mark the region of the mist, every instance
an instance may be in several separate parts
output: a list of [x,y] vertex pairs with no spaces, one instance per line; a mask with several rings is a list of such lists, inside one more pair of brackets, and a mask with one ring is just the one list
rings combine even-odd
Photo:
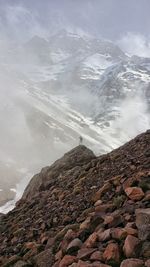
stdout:
[[[52,163],[70,149],[79,144],[79,135],[83,136],[84,144],[93,149],[97,155],[108,152],[124,143],[150,127],[149,87],[150,77],[150,31],[149,26],[150,22],[149,13],[150,4],[149,0],[129,0],[125,1],[115,0],[105,0],[101,1],[95,0],[76,1],[70,0],[45,1],[35,0],[28,1],[22,0],[0,0],[0,121],[1,125],[0,142],[0,205],[5,204],[0,210],[0,212],[8,211],[20,197],[30,178],[43,167]],[[137,56],[136,60],[133,56]]]

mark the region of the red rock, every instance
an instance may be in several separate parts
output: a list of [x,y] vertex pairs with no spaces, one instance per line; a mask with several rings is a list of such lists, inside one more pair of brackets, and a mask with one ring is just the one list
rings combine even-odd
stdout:
[[144,193],[142,189],[138,187],[127,187],[125,190],[126,195],[132,200],[136,201],[140,200],[144,197]]
[[111,235],[113,239],[121,240],[126,238],[127,234],[127,232],[125,228],[115,228],[111,230]]
[[91,264],[87,262],[85,262],[81,260],[79,260],[78,264],[77,262],[77,267],[91,267]]
[[96,261],[98,262],[93,262],[91,265],[91,267],[112,267],[110,265],[104,264],[100,262]]
[[145,264],[146,267],[150,267],[150,259],[146,261]]
[[96,251],[91,255],[90,259],[93,260],[98,261],[102,261],[103,259],[103,253],[97,250],[98,251]]
[[144,267],[144,262],[142,260],[138,259],[134,259],[130,258],[132,259],[127,259],[123,261],[122,262],[120,266],[121,267]]
[[139,243],[139,242],[138,238],[135,237],[131,235],[128,235],[125,240],[125,241],[123,249],[124,253],[126,256],[127,257],[135,257],[136,255],[136,249]]
[[114,260],[112,261],[119,262],[120,258],[119,248],[118,244],[114,243],[110,243],[106,248],[103,254],[103,257],[105,261]]
[[72,264],[72,263],[76,261],[76,257],[74,256],[69,255],[65,255],[61,261],[60,260],[59,267],[67,267]]
[[111,230],[109,229],[106,230],[102,232],[97,231],[99,232],[97,232],[98,236],[98,240],[101,241],[106,241],[110,239],[111,237]]
[[86,258],[90,257],[91,254],[96,251],[96,249],[90,248],[83,248],[79,250],[77,256],[78,259],[88,259]]
[[92,233],[86,241],[85,240],[84,246],[88,248],[92,248],[96,243],[98,239],[98,235],[95,231],[94,233]]

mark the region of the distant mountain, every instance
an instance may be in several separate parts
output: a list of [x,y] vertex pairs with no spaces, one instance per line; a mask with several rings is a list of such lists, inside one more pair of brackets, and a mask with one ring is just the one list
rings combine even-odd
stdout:
[[[36,36],[24,43],[19,45],[14,43],[5,49],[4,53],[0,55],[1,61],[0,65],[1,99],[1,114],[0,118],[2,129],[2,136],[0,144],[1,151],[5,151],[5,159],[2,155],[0,159],[7,167],[7,154],[10,162],[14,162],[17,170],[22,176],[21,168],[26,169],[24,175],[35,172],[45,164],[51,163],[69,149],[79,144],[79,136],[82,135],[83,139],[83,143],[93,149],[96,154],[100,154],[108,152],[124,143],[134,136],[150,127],[150,59],[135,56],[130,57],[123,52],[116,44],[104,39],[96,39],[83,33],[77,34],[63,30],[45,40],[40,36]],[[2,179],[0,181],[0,189],[4,189]]]

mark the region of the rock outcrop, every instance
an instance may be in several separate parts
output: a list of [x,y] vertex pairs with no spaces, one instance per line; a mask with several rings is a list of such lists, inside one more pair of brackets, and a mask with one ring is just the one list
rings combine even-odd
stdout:
[[66,267],[92,267],[127,266],[136,267],[149,266],[150,254],[150,154],[150,131],[147,131],[119,148],[106,155],[99,157],[95,157],[92,151],[83,146],[79,146],[68,153],[50,167],[46,167],[38,174],[34,176],[25,191],[22,198],[16,205],[15,209],[10,212],[6,215],[1,216],[0,227],[0,266],[4,267],[9,266]]

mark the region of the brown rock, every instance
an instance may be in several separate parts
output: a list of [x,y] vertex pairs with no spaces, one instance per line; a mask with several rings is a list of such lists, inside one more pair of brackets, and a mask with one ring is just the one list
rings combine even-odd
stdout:
[[113,239],[121,240],[126,238],[127,234],[127,232],[125,228],[115,228],[111,230],[111,235]]
[[55,260],[57,261],[61,260],[61,259],[63,256],[62,250],[59,250],[55,255]]
[[110,203],[111,204],[102,204],[95,207],[95,211],[98,212],[104,212],[105,213],[110,211],[110,212],[114,209],[114,205]]
[[99,231],[101,232],[98,231],[97,233],[99,242],[100,241],[106,241],[110,239],[111,237],[111,230],[110,229],[106,229],[108,230],[104,230],[103,232]]
[[51,249],[48,249],[40,253],[36,256],[34,257],[34,261],[37,267],[47,267],[52,266],[53,261],[54,259],[53,260],[53,255]]
[[150,240],[150,208],[146,208],[148,209],[138,209],[135,211],[136,217],[136,225],[138,229],[138,235],[139,239],[143,241],[148,240]]
[[136,215],[136,225],[138,229],[141,225],[149,225],[150,223],[150,208],[145,208],[147,209],[136,209],[135,213]]
[[132,235],[137,237],[138,236],[138,232],[137,229],[136,229],[129,227],[125,227],[125,229],[127,233],[127,235]]
[[116,262],[117,264],[120,260],[120,257],[119,248],[118,244],[114,243],[110,243],[106,248],[103,255],[104,260],[107,262],[110,260],[112,260]]
[[76,257],[74,256],[69,255],[65,255],[61,261],[60,260],[59,267],[67,267],[72,264],[72,263],[76,261]]
[[143,241],[142,247],[140,252],[142,253],[140,253],[144,258],[149,259],[150,259],[150,242],[149,241],[145,241],[144,243]]
[[150,259],[146,261],[145,264],[146,267],[150,267]]
[[83,259],[81,260],[85,259],[85,260],[90,257],[91,254],[97,250],[93,248],[83,248],[79,250],[77,256],[78,259]]
[[15,267],[31,267],[32,265],[24,261],[21,260],[17,262],[14,266]]
[[91,228],[90,227],[91,217],[88,217],[87,219],[80,224],[80,229],[82,230]]
[[102,200],[99,200],[95,202],[94,205],[95,207],[101,205],[102,204]]
[[82,242],[79,238],[75,238],[75,239],[71,241],[71,242],[68,246],[66,250],[66,253],[72,255],[78,251],[81,247],[83,243]]
[[110,265],[104,264],[100,262],[96,261],[97,262],[93,262],[91,265],[91,267],[112,267]]
[[125,240],[124,246],[123,249],[124,253],[126,256],[127,257],[135,257],[137,252],[136,249],[139,244],[139,242],[138,238],[135,237],[131,235],[128,235]]
[[88,248],[90,248],[94,247],[98,239],[98,235],[95,231],[94,233],[92,233],[86,241],[85,240],[84,246]]
[[10,267],[14,265],[19,259],[20,261],[20,257],[16,255],[15,255],[11,257],[1,266],[4,267]]
[[144,197],[144,193],[142,189],[138,187],[129,187],[125,189],[125,192],[128,197],[132,200],[136,201],[140,200]]
[[104,193],[105,193],[113,186],[108,182],[107,182],[98,190],[100,191],[97,191],[94,195],[92,199],[94,203],[95,202],[99,200],[100,200],[100,199]]
[[97,250],[98,251],[96,251],[91,255],[90,259],[96,261],[102,261],[103,259],[103,253]]
[[123,261],[122,262],[120,266],[121,267],[144,267],[144,262],[142,260],[138,259],[134,259],[130,258],[132,259],[127,259]]
[[79,260],[78,264],[77,262],[77,267],[91,267],[91,264],[87,262],[85,262],[81,260]]

